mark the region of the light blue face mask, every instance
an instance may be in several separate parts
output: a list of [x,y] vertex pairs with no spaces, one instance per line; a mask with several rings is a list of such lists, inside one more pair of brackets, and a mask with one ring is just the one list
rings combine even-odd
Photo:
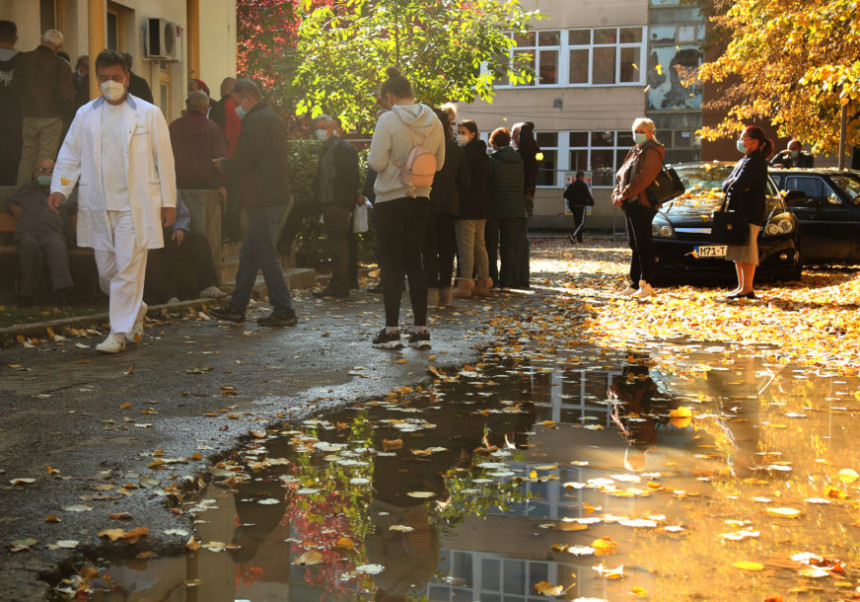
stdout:
[[39,175],[36,179],[39,186],[44,187],[50,187],[52,179],[52,176],[48,175]]
[[235,108],[235,111],[237,115],[240,119],[243,119],[247,113],[247,111],[240,105]]
[[744,145],[744,141],[742,140],[737,140],[736,144],[738,152],[743,153],[745,154],[747,150],[745,146]]
[[642,145],[647,141],[647,137],[645,134],[641,133],[634,133],[634,141],[637,145],[641,146]]

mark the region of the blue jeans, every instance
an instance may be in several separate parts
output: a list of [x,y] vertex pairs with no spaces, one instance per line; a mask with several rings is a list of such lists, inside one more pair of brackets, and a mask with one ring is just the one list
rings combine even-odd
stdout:
[[231,298],[231,305],[240,311],[247,308],[258,272],[262,270],[270,301],[276,314],[289,314],[293,312],[290,295],[279,261],[276,245],[286,212],[286,207],[278,206],[246,211],[248,226],[239,254],[239,265],[236,278],[236,287]]

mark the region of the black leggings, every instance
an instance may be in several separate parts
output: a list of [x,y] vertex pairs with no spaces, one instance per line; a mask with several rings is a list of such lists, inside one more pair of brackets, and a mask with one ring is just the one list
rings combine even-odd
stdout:
[[636,198],[624,204],[623,208],[626,218],[626,223],[629,245],[632,252],[629,276],[631,288],[638,288],[640,279],[652,285],[655,262],[655,256],[652,235],[652,221],[657,211],[641,204]]
[[423,261],[426,279],[429,287],[444,288],[451,287],[454,257],[456,253],[455,216],[435,213],[430,211],[425,232],[425,239]]
[[429,212],[429,199],[422,197],[417,198],[403,197],[389,201],[377,202],[374,209],[379,251],[379,258],[382,275],[383,293],[387,327],[399,327],[400,300],[402,291],[404,272],[408,280],[410,297],[415,325],[424,326],[427,322],[427,283],[422,262],[422,252],[425,230]]

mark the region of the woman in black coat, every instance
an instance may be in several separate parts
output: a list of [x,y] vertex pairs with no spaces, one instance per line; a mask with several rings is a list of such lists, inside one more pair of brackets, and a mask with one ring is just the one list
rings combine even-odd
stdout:
[[489,158],[486,151],[486,145],[478,136],[477,124],[472,120],[463,120],[458,125],[458,142],[464,151],[470,175],[470,186],[460,198],[460,212],[455,224],[457,239],[459,273],[457,280],[457,287],[452,294],[457,297],[471,297],[473,293],[483,297],[489,295],[493,282],[489,275],[489,263],[485,240],[485,227],[490,211],[488,190]]
[[753,283],[756,267],[759,262],[757,239],[759,233],[765,224],[765,214],[768,173],[768,164],[767,159],[773,152],[773,142],[766,138],[762,128],[748,125],[737,142],[737,150],[745,155],[737,164],[729,178],[723,184],[722,189],[727,197],[727,205],[729,209],[741,211],[749,223],[749,235],[746,243],[739,245],[728,245],[725,259],[735,263],[738,280],[738,287],[726,296],[729,300],[744,298],[754,299]]

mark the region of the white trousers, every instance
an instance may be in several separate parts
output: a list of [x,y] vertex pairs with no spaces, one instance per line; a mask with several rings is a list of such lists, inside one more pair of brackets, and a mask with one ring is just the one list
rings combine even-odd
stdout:
[[137,248],[133,219],[129,211],[107,211],[112,234],[113,250],[93,250],[99,275],[100,287],[109,297],[109,314],[111,333],[130,333],[137,318],[145,312],[147,307],[143,302],[143,298],[147,253],[146,248]]

